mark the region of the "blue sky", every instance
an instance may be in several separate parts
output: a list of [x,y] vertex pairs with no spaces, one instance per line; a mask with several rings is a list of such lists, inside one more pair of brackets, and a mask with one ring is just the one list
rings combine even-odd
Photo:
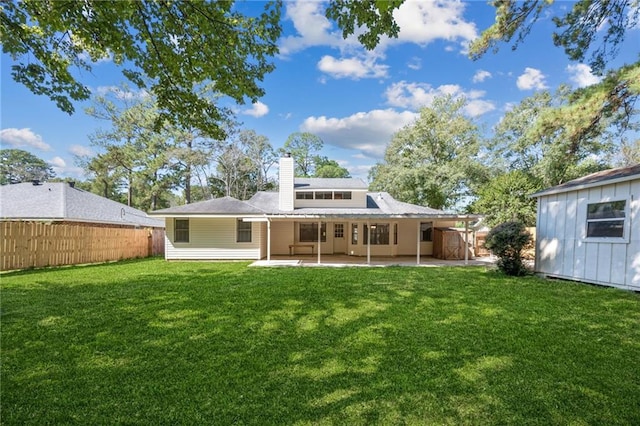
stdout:
[[[395,16],[402,30],[398,39],[384,39],[374,51],[366,51],[352,38],[344,40],[336,26],[324,17],[325,4],[318,1],[286,1],[283,13],[283,35],[280,41],[280,55],[274,59],[276,70],[267,76],[263,84],[267,94],[255,105],[233,105],[243,129],[252,129],[268,138],[275,148],[281,147],[290,133],[307,130],[321,137],[325,146],[322,154],[337,161],[349,170],[353,176],[366,179],[369,168],[381,159],[393,133],[414,120],[420,107],[429,106],[435,96],[443,94],[465,96],[468,101],[467,113],[488,133],[510,107],[539,90],[554,90],[563,82],[575,88],[589,85],[598,81],[587,65],[569,61],[561,48],[553,46],[551,34],[554,27],[548,15],[535,25],[531,34],[517,50],[512,51],[510,45],[501,45],[498,53],[488,53],[478,61],[471,61],[466,54],[467,44],[494,21],[494,9],[484,1],[443,1],[407,0]],[[84,179],[83,171],[74,162],[74,155],[91,155],[97,151],[89,142],[89,135],[108,125],[86,115],[83,111],[91,102],[75,103],[76,112],[72,117],[57,109],[54,103],[44,96],[37,96],[12,80],[10,74],[11,58],[2,54],[0,143],[2,147],[24,149],[49,162],[59,176]],[[109,60],[94,64],[92,73],[82,73],[82,81],[98,94],[126,82],[118,69]],[[616,59],[609,64],[610,69],[636,61],[640,50],[640,28],[627,32],[626,41]],[[557,2],[551,9],[560,12],[572,6],[572,2]],[[239,7],[262,8],[260,2],[249,2]]]

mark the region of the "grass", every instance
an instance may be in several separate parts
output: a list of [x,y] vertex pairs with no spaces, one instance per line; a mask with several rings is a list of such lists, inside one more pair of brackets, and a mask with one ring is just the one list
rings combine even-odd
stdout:
[[485,268],[247,268],[245,263],[170,263],[158,259],[14,273],[1,275],[1,420],[4,425],[23,424],[459,424],[640,424],[640,296],[634,293],[567,282],[505,277]]

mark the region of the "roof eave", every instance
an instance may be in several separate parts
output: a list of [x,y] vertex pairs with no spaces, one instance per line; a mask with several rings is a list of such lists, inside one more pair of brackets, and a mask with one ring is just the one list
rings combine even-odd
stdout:
[[574,191],[582,190],[600,186],[615,184],[624,182],[632,180],[640,179],[640,175],[636,175],[622,176],[623,177],[602,180],[571,186],[561,188],[553,187],[546,190],[540,191],[529,195],[528,198],[538,198],[542,196],[545,196]]
[[225,218],[248,217],[263,217],[266,215],[263,213],[227,213],[223,214],[209,213],[178,212],[172,213],[165,213],[149,212],[147,215],[160,218],[171,218],[169,217],[178,218],[196,217],[203,218]]

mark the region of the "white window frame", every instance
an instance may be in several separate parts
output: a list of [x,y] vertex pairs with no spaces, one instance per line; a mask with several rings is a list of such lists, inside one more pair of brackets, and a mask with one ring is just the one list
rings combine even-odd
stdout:
[[[246,222],[241,219],[236,219],[236,243],[243,244],[252,242],[252,222]],[[248,233],[248,241],[241,240],[241,235],[246,237]]]
[[[630,238],[630,213],[631,198],[617,198],[615,199],[599,199],[587,200],[584,216],[584,240],[587,242],[624,243],[628,243]],[[588,216],[589,206],[596,204],[621,202],[619,201],[625,201],[624,218],[613,218],[591,219]],[[589,223],[600,222],[610,222],[613,221],[623,221],[623,235],[620,237],[588,237],[588,227]]]
[[[182,244],[186,244],[190,243],[190,222],[191,222],[189,218],[174,218],[174,230],[173,228],[174,234],[174,243]],[[184,240],[178,240],[178,233],[177,222],[180,221],[187,221],[186,238],[187,236],[186,241]],[[180,231],[185,231],[185,229],[180,229]]]

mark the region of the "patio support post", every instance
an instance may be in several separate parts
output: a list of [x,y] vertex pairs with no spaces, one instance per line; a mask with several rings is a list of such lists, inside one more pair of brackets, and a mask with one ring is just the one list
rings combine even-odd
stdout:
[[368,220],[367,223],[367,264],[370,264],[371,256],[370,244],[371,238],[371,228],[370,223]]
[[320,264],[321,264],[321,221],[319,221],[318,224],[318,236],[317,234],[318,240],[318,246],[317,263]]
[[420,221],[417,221],[417,239],[416,264],[419,265],[420,265],[420,258],[421,254],[420,250],[421,246],[420,241],[421,237],[420,239],[421,224]]
[[465,234],[464,239],[465,245],[464,249],[465,257],[465,265],[468,265],[468,254],[469,250],[468,243],[468,219],[466,219],[465,222]]
[[270,219],[267,218],[267,259],[268,263],[270,261],[271,253],[271,223]]

